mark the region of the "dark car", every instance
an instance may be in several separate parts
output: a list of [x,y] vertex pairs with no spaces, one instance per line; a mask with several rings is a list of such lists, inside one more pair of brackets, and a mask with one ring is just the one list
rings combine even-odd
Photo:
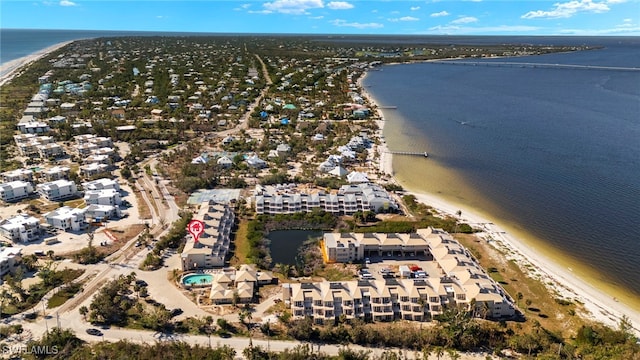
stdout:
[[172,310],[171,310],[170,314],[172,318],[173,317],[177,316],[183,313],[183,310],[180,308],[176,308]]
[[135,284],[142,287],[147,286],[148,286],[147,282],[143,280],[139,279],[135,281]]
[[101,336],[104,334],[101,331],[95,328],[90,328],[86,330],[87,334],[95,336]]

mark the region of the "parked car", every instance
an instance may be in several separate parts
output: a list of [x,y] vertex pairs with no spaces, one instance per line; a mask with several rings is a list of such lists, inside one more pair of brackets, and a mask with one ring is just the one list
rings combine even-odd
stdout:
[[101,336],[104,334],[101,331],[95,328],[90,328],[86,330],[87,334],[95,336]]
[[183,310],[180,308],[176,308],[172,310],[171,309],[170,316],[173,317],[177,316],[183,313]]

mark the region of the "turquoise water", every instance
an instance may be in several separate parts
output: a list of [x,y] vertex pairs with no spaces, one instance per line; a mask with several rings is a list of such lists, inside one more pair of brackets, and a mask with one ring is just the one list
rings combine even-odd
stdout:
[[182,278],[182,283],[186,285],[207,285],[212,283],[212,278],[214,277],[210,274],[189,274],[191,275],[187,275]]

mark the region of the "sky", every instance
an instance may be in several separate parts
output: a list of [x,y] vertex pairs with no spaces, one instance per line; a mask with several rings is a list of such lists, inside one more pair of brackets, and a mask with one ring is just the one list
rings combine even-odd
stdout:
[[367,1],[363,0],[336,1],[320,0],[208,0],[183,1],[169,0],[100,1],[94,0],[0,0],[0,28],[27,29],[109,30],[188,32],[240,33],[360,34],[451,35],[567,35],[640,36],[640,0],[424,0],[420,1],[386,0]]

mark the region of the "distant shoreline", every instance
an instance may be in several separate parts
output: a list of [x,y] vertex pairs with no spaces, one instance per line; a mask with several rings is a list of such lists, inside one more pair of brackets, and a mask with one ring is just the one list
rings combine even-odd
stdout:
[[34,62],[67,45],[75,41],[64,41],[66,42],[61,42],[35,52],[26,56],[6,62],[0,66],[0,87],[11,80],[27,67]]
[[[456,212],[462,210],[462,216],[460,220],[469,224],[474,227],[483,228],[482,232],[475,234],[481,239],[496,246],[507,248],[511,254],[507,257],[516,259],[525,271],[540,277],[542,282],[549,288],[560,293],[569,294],[583,303],[586,310],[590,312],[589,318],[613,327],[617,326],[623,315],[627,316],[633,325],[637,336],[640,336],[640,313],[578,277],[569,269],[564,268],[544,255],[529,248],[526,243],[512,234],[506,232],[502,226],[497,224],[487,216],[481,214],[475,209],[462,206],[452,203],[437,195],[414,190],[405,189],[407,193],[415,196],[418,201],[432,207],[439,213],[446,216],[457,217]],[[393,155],[388,152],[388,145],[385,138],[377,148],[379,155],[378,162],[379,170],[391,177],[394,183],[402,185],[395,176],[393,168]],[[386,120],[382,110],[377,104],[376,100],[365,89],[363,84],[368,72],[365,72],[358,80],[357,84],[364,98],[376,109],[381,121],[377,121],[379,128],[379,135],[383,135]],[[532,270],[527,270],[525,264],[531,264]],[[395,63],[391,65],[399,65],[402,63]]]

